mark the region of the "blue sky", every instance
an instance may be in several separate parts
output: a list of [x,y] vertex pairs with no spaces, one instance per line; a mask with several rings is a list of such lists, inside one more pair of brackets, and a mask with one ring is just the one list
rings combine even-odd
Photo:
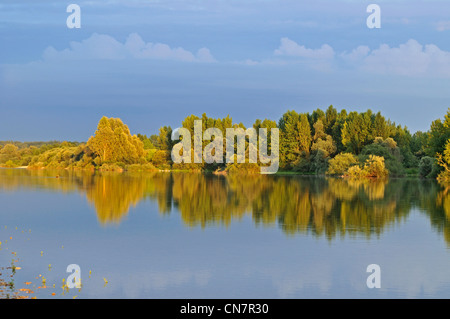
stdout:
[[[85,141],[92,135],[101,116],[121,117],[133,133],[154,134],[162,124],[178,127],[187,115],[206,113],[213,117],[231,116],[235,122],[251,125],[256,118],[278,120],[285,111],[310,112],[318,108],[326,109],[331,103],[338,109],[380,111],[398,124],[406,125],[412,132],[428,130],[432,120],[443,117],[450,105],[450,1],[364,1],[324,0],[318,1],[270,0],[178,0],[168,1],[134,0],[68,1],[44,0],[36,1],[2,0],[0,6],[0,140],[70,140]],[[81,29],[68,29],[66,8],[71,2],[81,6]],[[372,2],[381,7],[381,29],[368,29],[366,8]]]

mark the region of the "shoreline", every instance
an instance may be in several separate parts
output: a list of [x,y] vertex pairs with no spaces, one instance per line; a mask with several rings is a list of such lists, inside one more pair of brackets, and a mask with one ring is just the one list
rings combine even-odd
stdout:
[[[155,170],[125,170],[127,169],[119,170],[110,170],[79,168],[63,168],[31,167],[27,166],[9,167],[0,166],[0,169],[21,169],[34,170],[79,171],[101,172],[130,173],[183,173],[208,174],[219,176],[223,176],[238,175],[242,176],[249,175],[268,175],[264,174],[249,173],[244,171],[240,173],[234,173],[230,174],[225,171],[210,171],[188,170],[157,169]],[[347,176],[335,175],[330,175],[310,173],[302,173],[290,171],[279,171],[273,174],[267,174],[273,176],[292,176],[315,177],[327,177],[344,178],[348,178]],[[426,180],[431,178],[423,178],[418,175],[414,174],[406,174],[403,176],[392,176],[386,177],[390,179],[395,179],[406,178],[411,179]],[[378,179],[376,178],[370,178],[373,179]]]

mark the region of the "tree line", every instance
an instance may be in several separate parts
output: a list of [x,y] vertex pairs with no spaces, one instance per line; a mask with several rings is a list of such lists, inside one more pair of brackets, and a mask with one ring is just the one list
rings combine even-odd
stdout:
[[[317,109],[310,113],[299,113],[294,110],[286,111],[278,121],[267,119],[256,119],[252,126],[257,132],[259,128],[278,128],[280,133],[279,142],[279,160],[280,172],[317,175],[334,175],[356,177],[376,177],[412,175],[443,180],[450,179],[450,108],[445,116],[432,122],[428,131],[411,133],[406,126],[399,125],[386,118],[379,112],[375,113],[369,110],[362,112],[338,110],[331,105],[325,110]],[[172,127],[162,126],[157,134],[150,135],[142,134],[132,135],[127,125],[117,118],[101,117],[95,132],[87,142],[0,142],[0,165],[4,167],[53,168],[101,170],[150,170],[182,170],[195,171],[260,173],[259,164],[251,163],[201,163],[177,164],[172,162],[171,155],[172,147],[180,141],[172,140]],[[229,128],[247,128],[241,123],[234,123],[230,116],[223,118],[212,118],[204,114],[200,117],[189,114],[180,125],[188,129],[193,133],[195,120],[202,120],[202,130],[209,128],[218,128],[223,131]],[[247,139],[246,152],[250,146]],[[204,145],[210,141],[203,141]]]

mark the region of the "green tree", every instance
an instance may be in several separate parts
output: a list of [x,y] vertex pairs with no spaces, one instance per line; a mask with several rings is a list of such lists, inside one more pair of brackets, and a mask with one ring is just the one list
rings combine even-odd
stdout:
[[314,125],[314,129],[315,133],[313,138],[313,142],[311,147],[311,151],[316,151],[320,150],[324,153],[323,154],[324,157],[328,157],[332,155],[336,152],[337,149],[335,144],[331,136],[325,133],[324,128],[324,124],[323,126],[322,120],[319,119]]
[[426,148],[428,137],[428,132],[426,132],[416,131],[412,136],[410,144],[410,148],[412,152],[416,157],[420,158],[424,156],[425,156]]
[[301,114],[300,117],[299,121],[297,123],[297,128],[298,134],[296,138],[298,143],[298,149],[300,153],[306,153],[308,156],[309,154],[312,140],[310,123],[309,123],[308,119],[307,114]]
[[154,149],[156,148],[153,143],[152,140],[145,135],[139,134],[137,134],[137,137],[143,142],[143,146],[145,150]]
[[432,172],[434,163],[435,163],[436,159],[432,157],[426,156],[425,156],[421,158],[419,165],[419,175],[424,178],[429,177]]
[[278,125],[280,129],[280,163],[282,168],[290,168],[292,164],[297,160],[300,155],[300,148],[298,144],[298,129],[299,115],[296,111],[292,110],[293,111],[288,111],[282,115]]
[[351,112],[349,115],[342,128],[341,137],[343,146],[347,148],[347,150],[354,153],[359,154],[364,146],[370,141],[373,140],[372,133],[372,113],[369,109],[367,112],[363,113]]
[[372,136],[377,137],[381,137],[384,139],[388,137],[389,137],[389,132],[387,126],[386,120],[385,119],[381,114],[379,111],[374,117],[373,120]]
[[[308,113],[308,117],[310,124],[311,127],[318,121],[320,120],[323,124],[324,123],[326,119],[326,115],[324,111],[322,110],[318,108],[319,109],[314,110],[310,116]],[[312,134],[316,133],[313,130]]]
[[338,113],[335,121],[332,127],[328,129],[332,138],[336,145],[338,154],[339,153],[345,151],[345,147],[342,142],[342,131],[345,123],[348,117],[347,111],[344,109]]
[[167,151],[171,150],[172,146],[172,141],[171,137],[172,133],[172,130],[170,126],[164,126],[159,129],[159,134],[157,138],[157,148],[160,150]]
[[332,136],[333,132],[333,127],[335,124],[338,118],[338,114],[337,110],[332,106],[334,105],[330,105],[327,109],[325,113],[324,127],[327,134]]
[[362,150],[359,157],[361,162],[365,162],[371,155],[375,155],[379,157],[383,157],[387,169],[392,176],[400,176],[404,175],[405,171],[402,161],[403,158],[395,140],[391,138],[384,139],[381,137],[377,137],[372,144],[366,145]]
[[442,153],[444,150],[447,141],[450,137],[450,107],[442,122],[440,118],[432,122],[428,135],[428,142],[426,148],[426,154],[429,156],[435,157],[437,153]]

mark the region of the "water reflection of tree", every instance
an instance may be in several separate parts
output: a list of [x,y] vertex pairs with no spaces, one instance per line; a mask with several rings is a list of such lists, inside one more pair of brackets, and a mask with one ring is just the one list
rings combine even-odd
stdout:
[[374,181],[355,181],[338,179],[306,178],[295,177],[239,176],[220,177],[197,174],[173,174],[172,187],[173,202],[179,211],[184,222],[188,225],[205,227],[212,224],[229,225],[232,220],[241,218],[246,214],[250,214],[256,224],[269,225],[279,225],[287,235],[302,232],[309,232],[318,236],[324,235],[330,238],[348,233],[359,233],[369,237],[372,234],[380,234],[386,226],[406,217],[412,205],[404,200],[400,206],[397,201],[403,196],[397,194],[396,189],[404,189],[400,182]]
[[438,188],[434,185],[433,189],[437,189],[437,195],[433,196],[434,201],[429,198],[421,202],[421,206],[428,212],[430,219],[431,224],[438,232],[442,233],[448,245],[450,246],[450,183],[440,183]]
[[125,214],[129,211],[130,207],[135,206],[142,200],[145,188],[145,180],[124,175],[124,176],[112,173],[108,174],[103,174],[94,176],[93,180],[85,189],[87,198],[90,203],[95,206],[98,218],[101,223],[116,223],[120,222]]
[[75,173],[64,170],[60,171],[46,170],[9,169],[0,169],[0,191],[7,192],[30,188],[47,189],[51,189],[63,192],[73,192],[79,189],[78,184],[82,182],[87,178],[93,174],[85,171],[78,171]]
[[201,174],[175,174],[173,177],[173,202],[180,212],[183,220],[187,225],[192,226],[200,225],[203,227],[213,224],[218,224],[229,225],[232,219],[239,219],[245,214],[248,203],[248,199],[243,196],[232,189],[228,183],[227,179],[223,177],[210,176]]
[[18,170],[2,170],[0,172],[0,191],[14,191],[23,188],[37,188],[68,192],[79,192],[85,195],[96,211],[98,220],[103,224],[118,223],[127,215],[131,207],[146,199],[157,202],[161,214],[169,214],[174,209],[179,212],[184,223],[190,227],[207,227],[211,225],[228,225],[234,220],[238,220],[247,215],[251,217],[255,224],[271,227],[278,226],[288,235],[307,233],[317,236],[325,236],[331,240],[339,236],[358,235],[369,237],[380,234],[389,226],[406,218],[413,208],[417,208],[428,215],[432,226],[439,232],[443,233],[445,240],[450,244],[450,185],[440,185],[433,181],[400,179],[382,180],[350,180],[346,179],[288,176],[237,175],[229,177],[191,173],[148,173],[144,174],[92,173],[80,171]]

